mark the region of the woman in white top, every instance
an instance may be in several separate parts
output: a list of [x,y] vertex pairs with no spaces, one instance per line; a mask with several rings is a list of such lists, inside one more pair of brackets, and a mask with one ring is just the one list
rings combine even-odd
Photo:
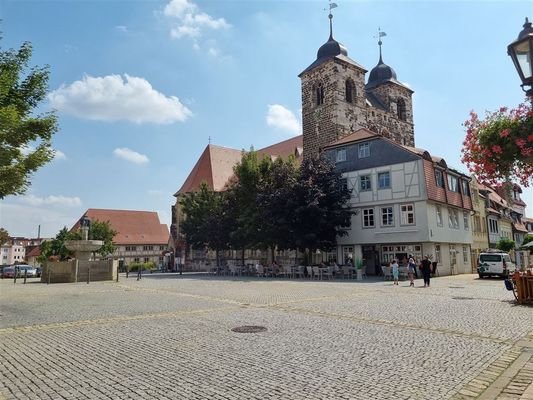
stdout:
[[391,264],[392,273],[394,281],[394,285],[399,285],[398,281],[399,277],[399,266],[396,259],[393,259],[392,263]]

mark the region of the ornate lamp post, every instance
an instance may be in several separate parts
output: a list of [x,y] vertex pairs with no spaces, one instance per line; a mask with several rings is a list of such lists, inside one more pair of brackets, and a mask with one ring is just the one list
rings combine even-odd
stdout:
[[[508,46],[508,55],[511,57],[522,82],[521,88],[525,91],[527,96],[533,101],[533,30],[532,23],[526,18],[523,29],[519,34],[517,39]],[[526,89],[525,86],[529,86],[529,89]]]

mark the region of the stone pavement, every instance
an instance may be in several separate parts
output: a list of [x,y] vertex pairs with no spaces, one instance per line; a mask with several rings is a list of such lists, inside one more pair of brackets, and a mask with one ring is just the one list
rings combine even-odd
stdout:
[[[140,281],[122,276],[120,282],[64,284],[49,285],[34,283],[24,285],[0,279],[0,399],[225,399],[311,399],[531,399],[533,376],[533,308],[516,306],[500,280],[477,280],[473,275],[433,278],[431,288],[411,288],[403,281],[398,288],[384,281],[317,281],[250,278],[222,278],[202,276],[150,275]],[[268,330],[258,333],[236,333],[231,329],[240,326],[264,326]]]

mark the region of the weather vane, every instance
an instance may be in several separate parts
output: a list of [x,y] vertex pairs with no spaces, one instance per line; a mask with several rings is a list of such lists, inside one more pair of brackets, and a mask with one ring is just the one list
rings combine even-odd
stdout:
[[378,28],[378,34],[373,38],[378,38],[378,42],[380,54],[380,60],[382,60],[382,52],[381,50],[382,42],[381,38],[388,35],[383,31],[382,32],[379,26]]
[[[330,21],[330,38],[332,38],[332,18],[333,20],[332,9],[339,7],[338,6],[338,5],[330,0],[329,1],[329,13],[328,17]],[[325,8],[324,10],[326,10]]]

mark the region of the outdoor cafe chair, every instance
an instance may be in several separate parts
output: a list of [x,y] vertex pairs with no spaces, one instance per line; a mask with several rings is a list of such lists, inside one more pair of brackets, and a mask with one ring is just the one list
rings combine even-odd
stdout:
[[259,264],[258,263],[255,267],[256,273],[257,276],[261,276],[264,277],[265,275],[265,273],[263,265]]
[[306,268],[307,272],[307,275],[309,279],[312,279],[313,277],[313,270],[311,266],[307,266]]
[[389,279],[390,280],[392,279],[392,275],[391,268],[388,266],[382,266],[383,278],[385,280]]
[[326,268],[323,268],[319,271],[321,271],[321,278],[326,277],[329,279],[332,279],[334,275],[333,276],[334,268],[331,266],[330,266]]
[[319,279],[323,278],[321,276],[321,271],[319,267],[317,266],[313,266],[315,267],[312,267],[313,274],[313,278]]

